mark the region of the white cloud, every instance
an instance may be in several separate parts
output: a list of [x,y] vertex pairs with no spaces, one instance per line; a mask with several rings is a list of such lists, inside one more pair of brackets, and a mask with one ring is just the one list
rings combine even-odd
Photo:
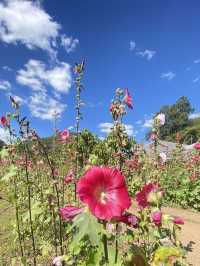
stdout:
[[[100,123],[98,127],[100,128],[100,132],[103,133],[109,134],[111,132],[113,125],[113,123],[110,123],[106,122],[104,123]],[[124,124],[126,133],[130,136],[133,136],[134,134],[134,129],[132,125],[128,124]]]
[[195,59],[197,60],[194,60],[195,65],[196,64],[200,63],[200,59]]
[[189,115],[189,119],[193,119],[200,118],[200,112],[198,113],[194,113]]
[[43,120],[53,120],[56,112],[57,116],[59,118],[64,111],[67,106],[48,95],[44,92],[34,92],[30,97],[28,102],[28,106],[30,110],[32,115],[37,118],[39,118]]
[[59,63],[54,67],[50,67],[48,68],[43,62],[36,60],[32,60],[31,58],[25,66],[25,69],[23,69],[19,70],[16,78],[18,83],[25,86],[32,88],[35,91],[44,91],[46,85],[50,85],[57,93],[67,93],[69,90],[71,86],[72,80],[70,66],[69,64],[63,62]]
[[175,78],[176,74],[170,71],[171,72],[163,73],[162,73],[160,77],[163,79],[171,80]]
[[106,122],[104,123],[100,123],[98,127],[99,127],[101,132],[104,133],[109,134],[111,132],[113,125],[113,123],[110,123]]
[[131,40],[129,44],[130,44],[130,49],[129,47],[130,51],[133,51],[136,47],[136,42]]
[[125,130],[126,132],[129,136],[133,136],[134,134],[134,129],[132,125],[127,124],[123,125],[125,126]]
[[8,144],[10,141],[10,136],[8,131],[0,127],[0,141],[1,139],[4,143]]
[[153,119],[145,119],[144,124],[141,126],[144,128],[151,128],[153,124]]
[[[54,118],[55,112],[59,114],[59,117],[63,113],[67,106],[61,102],[61,93],[68,93],[72,82],[70,65],[66,63],[62,62],[57,62],[56,66],[48,66],[42,62],[37,60],[29,60],[23,69],[19,70],[16,78],[18,83],[22,85],[26,86],[30,88],[30,95],[25,102],[30,110],[33,117],[39,118],[43,120],[51,120]],[[50,96],[53,95],[54,97]]]
[[10,82],[9,82],[5,80],[0,80],[0,90],[2,90],[7,91],[11,89],[11,85]]
[[193,82],[193,83],[197,83],[200,79],[200,77],[198,77],[194,79]]
[[140,120],[136,121],[137,126],[138,125],[141,125],[142,124],[142,120]]
[[67,37],[66,35],[62,35],[61,38],[61,44],[65,49],[67,53],[69,53],[75,51],[76,48],[79,43],[79,40],[78,39],[74,39],[71,37]]
[[137,52],[136,55],[140,56],[147,59],[149,61],[155,56],[156,52],[156,51],[145,49],[147,50]]
[[24,44],[27,48],[31,49],[38,48],[45,50],[53,54],[54,52],[54,48],[56,45],[56,38],[58,37],[59,33],[60,26],[57,22],[53,21],[52,17],[43,10],[38,1],[18,0],[6,0],[0,4],[0,40],[6,43],[11,44],[15,44],[20,43]]
[[8,65],[7,67],[6,65],[2,67],[3,70],[8,71],[12,71],[12,70]]

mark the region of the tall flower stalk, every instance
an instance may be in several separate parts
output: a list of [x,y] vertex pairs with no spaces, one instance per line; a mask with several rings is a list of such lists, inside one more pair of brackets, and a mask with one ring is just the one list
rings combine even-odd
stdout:
[[79,167],[79,153],[78,155],[79,149],[79,143],[80,125],[80,121],[82,118],[81,107],[82,103],[81,98],[81,93],[83,89],[83,85],[82,82],[85,64],[83,60],[80,64],[75,64],[74,71],[76,75],[75,79],[76,89],[76,107],[75,105],[76,113],[76,127],[75,125],[76,131],[76,146],[75,171],[75,183],[74,194],[75,202],[77,198],[76,195],[76,180],[78,179]]
[[[122,123],[123,118],[126,113],[125,107],[126,105],[131,109],[133,108],[132,99],[128,90],[128,89],[122,90],[124,89],[117,88],[115,92],[115,97],[110,107],[110,112],[112,113],[113,121],[114,125],[113,130],[116,136],[117,148],[117,152],[119,160],[118,161],[118,165],[121,172],[122,169],[124,160],[123,156],[124,156],[123,152],[124,144],[126,144],[125,137],[125,128],[123,124]],[[118,243],[118,223],[116,223],[115,247],[115,263],[117,263],[118,259],[118,248],[119,250]]]

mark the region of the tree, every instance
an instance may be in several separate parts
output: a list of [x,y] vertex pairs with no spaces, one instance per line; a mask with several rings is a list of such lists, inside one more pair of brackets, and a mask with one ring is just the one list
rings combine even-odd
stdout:
[[172,105],[168,105],[161,107],[160,112],[165,114],[166,118],[166,122],[164,126],[161,127],[160,131],[160,135],[161,139],[172,140],[174,140],[173,137],[175,134],[189,125],[189,114],[193,112],[194,110],[191,105],[187,97],[182,96],[178,99],[176,103]]

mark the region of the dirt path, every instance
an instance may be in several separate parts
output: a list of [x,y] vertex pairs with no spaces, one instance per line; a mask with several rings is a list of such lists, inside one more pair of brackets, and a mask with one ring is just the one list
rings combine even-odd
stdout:
[[190,250],[188,253],[187,260],[190,265],[196,266],[200,266],[200,213],[192,212],[194,211],[166,207],[168,208],[163,208],[163,211],[168,214],[181,217],[184,219],[185,223],[182,227],[182,231],[180,237],[180,239],[184,245],[185,246],[189,245],[190,243]]

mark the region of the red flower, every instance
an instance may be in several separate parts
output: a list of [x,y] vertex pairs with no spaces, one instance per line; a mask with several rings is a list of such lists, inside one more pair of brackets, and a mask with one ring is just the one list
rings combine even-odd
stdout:
[[65,206],[65,207],[60,209],[60,214],[63,220],[69,221],[71,220],[77,215],[83,212],[83,208],[80,208],[72,206]]
[[176,224],[179,225],[183,225],[184,224],[184,220],[180,217],[174,217],[173,221],[175,225]]
[[66,129],[64,130],[63,131],[58,133],[59,135],[60,140],[62,141],[66,141],[69,137],[70,133],[69,134],[69,130]]
[[1,119],[1,125],[4,127],[6,127],[8,123],[8,122],[5,116],[2,116]]
[[155,225],[160,226],[162,222],[162,212],[160,211],[154,211],[151,216],[153,221]]
[[200,143],[196,143],[195,142],[194,147],[196,150],[200,150]]
[[126,105],[131,109],[133,109],[132,97],[131,97],[129,92],[127,88],[125,90],[125,95],[123,100]]
[[138,227],[138,217],[132,214],[125,214],[119,217],[116,217],[115,220],[121,222],[122,222],[128,225],[129,226],[136,228]]
[[142,191],[137,192],[136,196],[136,200],[138,204],[139,207],[141,208],[145,208],[149,206],[149,200],[151,196],[151,195],[153,192],[157,192],[158,190],[158,185],[154,183],[150,183],[145,185],[144,186],[141,190]]
[[93,215],[100,219],[106,220],[110,220],[112,218],[121,216],[124,210],[129,208],[131,204],[131,200],[128,194],[126,186],[124,177],[119,170],[106,167],[93,167],[87,171],[83,177],[81,177],[77,185],[77,191],[81,201],[88,205]]

